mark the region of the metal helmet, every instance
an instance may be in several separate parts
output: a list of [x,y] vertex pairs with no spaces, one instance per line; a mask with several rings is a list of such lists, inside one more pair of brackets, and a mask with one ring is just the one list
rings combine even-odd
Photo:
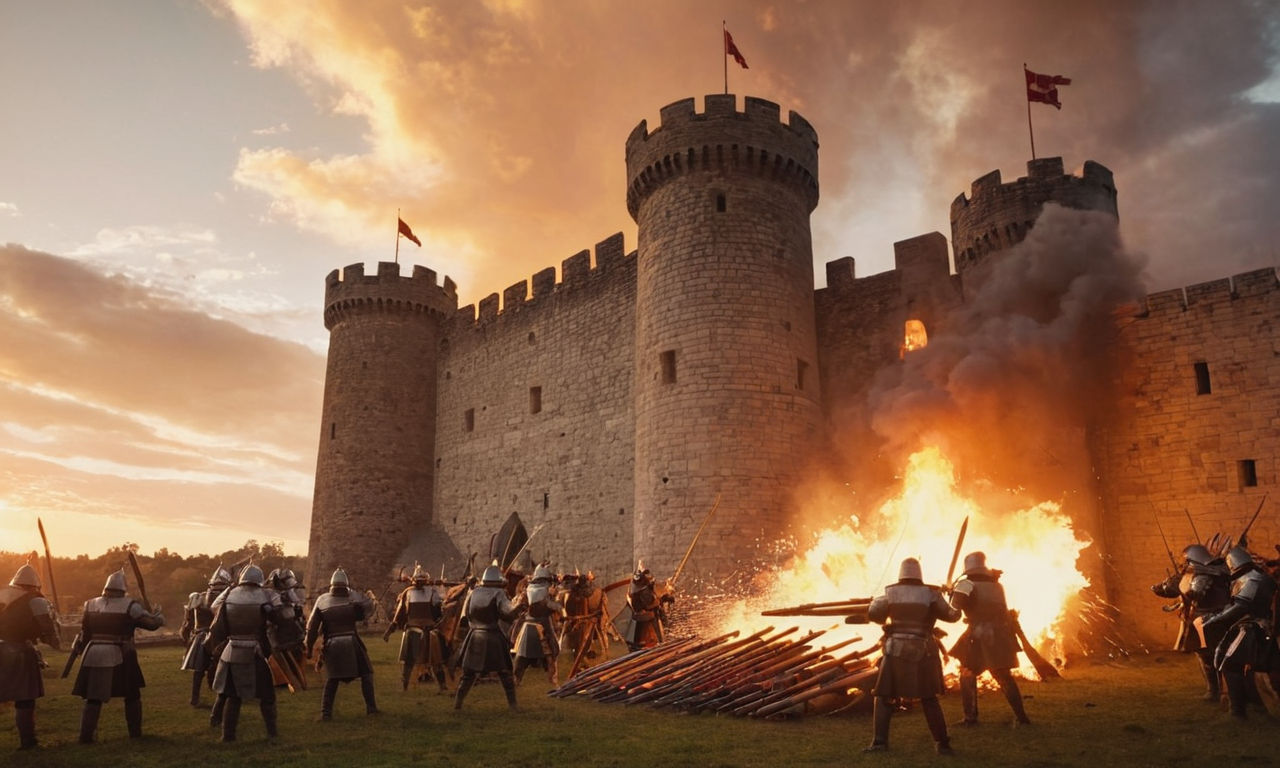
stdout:
[[921,566],[918,560],[914,558],[906,558],[901,563],[898,577],[900,581],[912,579],[918,581],[922,581],[922,571]]
[[331,574],[330,587],[335,587],[350,588],[350,583],[347,573],[340,566]]
[[21,566],[9,582],[9,586],[20,587],[31,587],[39,589],[42,585],[39,575],[35,568],[28,563]]
[[118,592],[124,594],[127,590],[127,586],[124,569],[119,569],[109,575],[104,585],[103,590],[104,594],[110,591]]
[[1201,565],[1207,565],[1213,558],[1211,554],[1205,546],[1197,543],[1189,545],[1183,549],[1183,555],[1186,562]]
[[539,565],[534,571],[530,582],[551,582],[555,580],[555,574],[545,565]]
[[1251,553],[1243,547],[1237,546],[1229,550],[1226,556],[1226,562],[1228,567],[1233,575],[1249,566],[1253,565],[1253,557]]
[[481,578],[481,585],[488,587],[502,587],[506,585],[506,581],[501,568],[495,559],[483,572]]
[[232,581],[232,574],[220,564],[219,564],[209,579],[209,587],[224,588],[231,585]]
[[240,572],[238,580],[238,585],[252,585],[261,587],[265,579],[262,569],[256,565],[250,564],[243,568]]
[[633,581],[651,580],[651,573],[649,568],[647,568],[643,560],[639,560],[637,563],[636,570],[633,576]]
[[411,576],[411,581],[418,585],[423,585],[428,583],[431,579],[430,575],[422,568],[420,564],[415,564],[414,570]]
[[279,577],[284,588],[289,589],[297,586],[297,580],[296,575],[291,569],[285,568],[279,570]]
[[976,551],[966,555],[963,564],[965,573],[983,573],[988,572],[985,553],[980,551]]

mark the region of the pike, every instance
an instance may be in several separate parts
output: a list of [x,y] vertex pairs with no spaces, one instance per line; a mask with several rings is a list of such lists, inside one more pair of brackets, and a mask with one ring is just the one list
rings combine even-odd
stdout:
[[689,670],[697,667],[702,664],[715,663],[727,654],[758,640],[761,635],[772,631],[772,627],[747,637],[727,642],[721,641],[687,655],[678,656],[660,668],[650,668],[645,675],[628,680],[617,686],[615,691],[600,699],[606,702],[614,702],[640,697],[641,701],[661,695],[665,687],[682,684],[685,680],[681,676]]
[[784,700],[797,693],[815,686],[819,687],[849,673],[866,668],[870,664],[862,658],[879,648],[878,644],[867,650],[853,652],[842,657],[821,662],[812,666],[798,666],[790,668],[784,675],[784,682],[779,685],[759,691],[761,695],[754,695],[739,703],[730,702],[729,712],[736,716],[749,715],[766,706]]
[[[602,670],[593,683],[580,691],[596,697],[614,692],[621,687],[625,687],[626,681],[637,679],[649,673],[666,659],[679,653],[698,652],[738,634],[736,630],[709,641],[699,642],[692,638],[671,643],[667,643],[620,657],[619,661],[630,659],[626,665],[622,664]],[[596,667],[587,672],[594,672]]]
[[1247,525],[1244,528],[1237,541],[1237,546],[1247,548],[1247,534],[1261,512],[1264,506],[1269,494],[1265,494],[1259,504],[1257,509]]
[[[607,661],[583,671],[579,674],[568,679],[559,687],[548,694],[556,697],[564,697],[578,693],[587,686],[593,684],[606,673],[615,668],[627,665],[644,656],[649,649],[639,649]],[[680,647],[688,643],[689,639],[669,643],[670,647]]]
[[1197,530],[1193,519],[1188,509],[1184,508],[1184,513],[1186,516],[1193,532],[1194,540],[1198,543],[1204,543]]
[[746,654],[722,671],[700,682],[692,683],[686,687],[692,690],[681,696],[674,695],[665,700],[656,701],[654,706],[674,705],[686,710],[696,712],[709,707],[718,706],[722,700],[739,698],[746,689],[753,689],[780,669],[787,669],[795,665],[798,657],[804,656],[810,642],[823,634],[827,630],[817,630],[798,640],[767,644],[753,653]]
[[824,694],[844,691],[879,674],[879,669],[874,667],[862,669],[839,676],[833,680],[817,687],[808,688],[786,698],[759,709],[752,713],[752,717],[769,717],[783,713],[783,711]]
[[132,550],[126,550],[129,564],[137,582],[139,595],[144,608],[149,613],[154,613],[153,609],[146,592],[145,583],[136,556]]
[[671,681],[657,698],[650,696],[642,696],[632,703],[640,703],[647,700],[653,700],[655,706],[665,706],[669,704],[679,704],[702,695],[741,674],[744,668],[749,668],[762,658],[778,652],[778,646],[784,636],[797,631],[797,626],[778,633],[775,637],[759,640],[720,656],[715,662],[695,668],[689,676]]
[[843,616],[867,609],[873,598],[854,598],[849,600],[811,603],[802,604],[785,608],[760,611],[761,615],[773,617],[782,616]]
[[947,589],[950,589],[954,572],[966,534],[970,516],[966,515],[959,532],[944,584],[945,584]]
[[1181,569],[1176,560],[1172,552],[1157,515],[1153,514],[1153,518],[1156,523],[1159,532],[1167,554],[1173,567],[1173,572],[1178,573]]
[[674,588],[676,582],[682,573],[689,558],[700,537],[701,534],[719,506],[721,494],[717,493],[712,507],[697,531],[673,575],[667,582],[669,588]]
[[57,614],[61,604],[59,598],[53,571],[53,562],[45,530],[41,519],[38,516],[37,520],[39,532],[44,546],[46,571],[50,584],[51,593],[54,599],[54,613]]

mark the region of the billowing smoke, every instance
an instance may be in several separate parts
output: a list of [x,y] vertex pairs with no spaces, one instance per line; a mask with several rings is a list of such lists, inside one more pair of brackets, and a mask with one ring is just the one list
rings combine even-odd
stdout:
[[1111,362],[1115,360],[1113,314],[1118,306],[1142,297],[1142,260],[1123,250],[1114,216],[1047,205],[1024,242],[992,257],[977,288],[966,286],[969,297],[932,335],[926,348],[908,354],[902,365],[880,371],[869,396],[870,426],[887,444],[887,455],[900,455],[929,443],[941,443],[962,475],[974,480],[988,480],[1002,488],[1024,488],[1051,500],[1064,500],[1088,488],[1087,426],[1101,416],[1097,405],[1107,401]]

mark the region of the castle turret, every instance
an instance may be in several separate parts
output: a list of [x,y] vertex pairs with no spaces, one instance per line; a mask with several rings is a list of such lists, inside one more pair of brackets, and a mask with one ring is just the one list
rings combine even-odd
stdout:
[[988,254],[1010,247],[1022,241],[1038,217],[1045,203],[1050,202],[1069,208],[1107,212],[1118,217],[1117,195],[1112,172],[1097,162],[1086,161],[1081,176],[1065,174],[1061,156],[1028,161],[1027,176],[1002,185],[1000,170],[995,170],[972,182],[970,195],[960,194],[951,204],[952,243],[956,272],[961,275],[976,270]]
[[708,95],[701,114],[690,97],[661,109],[661,126],[650,132],[643,120],[626,140],[627,208],[638,225],[636,351],[635,551],[657,575],[670,574],[719,494],[720,508],[699,541],[696,565],[724,574],[753,554],[761,539],[779,533],[804,459],[816,440],[821,417],[815,333],[810,215],[818,200],[817,133],[794,111],[783,124],[777,104],[748,96],[740,113],[734,95]]
[[307,584],[314,589],[323,588],[336,565],[346,569],[354,587],[381,588],[410,534],[431,521],[434,474],[438,325],[457,311],[456,289],[448,278],[439,286],[434,271],[416,265],[411,277],[400,277],[399,264],[380,262],[376,276],[365,276],[363,263],[327,275],[324,318],[330,337],[310,538]]

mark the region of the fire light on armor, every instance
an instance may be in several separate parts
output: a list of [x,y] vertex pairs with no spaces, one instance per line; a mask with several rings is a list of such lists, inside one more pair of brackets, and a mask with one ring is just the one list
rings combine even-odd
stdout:
[[[966,516],[970,517],[963,552],[982,550],[993,568],[1000,569],[1009,607],[1018,610],[1021,624],[1032,644],[1060,655],[1063,620],[1078,608],[1072,603],[1089,582],[1077,567],[1077,557],[1090,542],[1075,529],[1056,503],[1044,501],[1012,509],[995,509],[995,504],[983,504],[959,491],[952,464],[936,446],[918,451],[909,458],[899,494],[864,516],[852,514],[847,523],[818,532],[809,548],[797,554],[785,568],[773,574],[762,595],[735,603],[715,632],[737,629],[747,633],[771,625],[782,627],[791,621],[805,631],[826,628],[840,620],[829,617],[797,617],[781,619],[759,615],[761,610],[803,603],[837,601],[882,594],[885,584],[894,582],[899,561],[914,556],[922,562],[925,582],[942,585],[955,548],[957,534]],[[880,635],[878,627],[841,625],[826,634],[827,642],[860,633],[870,644]],[[961,625],[940,625],[949,632],[943,646],[949,647],[961,631]],[[1026,678],[1038,679],[1033,667],[1025,661],[1019,672]],[[959,577],[961,565],[951,579]]]

